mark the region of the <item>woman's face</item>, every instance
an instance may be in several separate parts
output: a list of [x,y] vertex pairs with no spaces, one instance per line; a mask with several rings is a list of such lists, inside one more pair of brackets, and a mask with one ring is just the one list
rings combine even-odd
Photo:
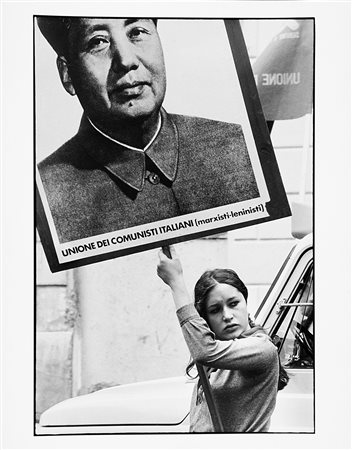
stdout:
[[236,288],[230,285],[222,283],[220,283],[211,289],[206,300],[206,307],[207,321],[211,329],[219,340],[228,340],[237,338],[242,333],[250,328],[248,321],[247,303],[241,292]]

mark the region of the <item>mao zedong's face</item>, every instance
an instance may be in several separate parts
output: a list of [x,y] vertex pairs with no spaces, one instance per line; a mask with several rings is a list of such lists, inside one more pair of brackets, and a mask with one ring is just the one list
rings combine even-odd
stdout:
[[163,53],[157,30],[153,21],[149,19],[120,19],[98,18],[81,18],[78,24],[74,24],[69,34],[69,53],[68,58],[59,58],[58,65],[61,78],[65,88],[72,95],[77,94],[80,102],[87,115],[98,123],[103,123],[109,126],[121,121],[149,118],[153,113],[157,114],[164,98],[166,85],[166,80]]

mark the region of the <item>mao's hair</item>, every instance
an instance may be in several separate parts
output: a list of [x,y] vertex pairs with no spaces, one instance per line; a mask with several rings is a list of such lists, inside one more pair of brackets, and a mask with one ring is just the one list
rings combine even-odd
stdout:
[[41,32],[46,39],[58,55],[59,56],[69,57],[69,35],[72,29],[74,24],[78,23],[80,18],[78,17],[50,16],[38,16],[37,19],[38,26]]

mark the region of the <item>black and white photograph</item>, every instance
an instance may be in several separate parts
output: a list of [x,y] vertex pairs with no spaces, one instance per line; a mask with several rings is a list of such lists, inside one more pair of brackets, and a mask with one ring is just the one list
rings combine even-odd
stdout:
[[[58,54],[57,65],[64,88],[71,95],[77,94],[87,116],[82,119],[78,135],[41,161],[38,166],[43,187],[62,241],[77,240],[122,226],[173,216],[199,208],[207,210],[260,198],[270,199],[257,182],[241,126],[198,117],[169,114],[161,106],[166,88],[164,64],[158,31],[190,38],[179,30],[190,30],[190,36],[208,36],[209,42],[204,42],[207,54],[216,52],[216,35],[228,36],[236,50],[236,31],[244,29],[243,54],[253,54],[253,79],[258,79],[259,93],[270,88],[270,95],[261,94],[268,120],[262,119],[268,131],[298,147],[288,150],[280,143],[276,152],[283,158],[290,158],[290,168],[281,163],[287,196],[300,223],[296,226],[291,218],[276,217],[278,224],[256,224],[244,229],[198,238],[133,255],[78,268],[66,284],[72,296],[61,319],[72,339],[65,350],[73,359],[65,375],[71,374],[73,398],[49,406],[48,371],[54,362],[46,353],[53,343],[46,341],[45,305],[38,301],[37,320],[43,331],[37,342],[37,393],[38,435],[62,434],[139,433],[283,432],[314,433],[314,317],[312,211],[312,152],[314,29],[314,19],[254,20],[165,20],[142,19],[50,17],[38,16],[38,28]],[[150,103],[156,112],[151,128],[138,121],[138,129],[147,131],[147,141],[130,125]],[[224,110],[232,89],[219,79],[215,82],[209,70],[209,89],[224,85],[225,97],[221,104]],[[144,180],[137,194],[129,196],[123,184],[135,184],[140,177],[139,158]],[[280,121],[293,120],[301,135],[294,141],[289,124],[281,130]],[[268,257],[260,254],[268,239],[271,255],[270,268],[265,275],[261,267],[268,263]],[[260,33],[265,33],[267,44],[264,49],[250,47]],[[171,185],[161,183],[164,160],[157,157],[165,156]],[[108,114],[115,111],[118,118],[129,116],[120,126]],[[68,34],[74,43],[61,41]],[[119,162],[109,158],[122,158],[122,170]],[[77,57],[70,62],[70,50]],[[201,221],[195,214],[189,221]],[[113,131],[122,129],[123,137]],[[76,363],[85,370],[77,372]],[[104,111],[101,118],[94,110]],[[173,143],[178,139],[177,152]]]
[[[136,18],[97,18],[37,16],[35,21],[36,41],[35,53],[36,151],[38,166],[38,228],[44,242],[54,242],[46,252],[52,271],[129,253],[205,235],[264,221],[282,218],[291,214],[259,100],[247,52],[238,20],[172,20]],[[54,147],[51,130],[63,121],[64,114],[69,128],[79,125],[78,133],[48,155]],[[57,85],[60,95],[71,101],[66,109],[82,106],[79,118],[47,101],[49,91],[53,99]],[[209,66],[209,53],[216,54],[218,63]],[[47,76],[50,67],[56,71],[54,80]]]
[[2,112],[2,215],[1,342],[1,449],[76,449],[349,448],[351,444],[351,322],[351,219],[350,146],[351,82],[348,76],[351,59],[351,5],[346,2],[175,2],[18,2],[7,0],[2,8]]

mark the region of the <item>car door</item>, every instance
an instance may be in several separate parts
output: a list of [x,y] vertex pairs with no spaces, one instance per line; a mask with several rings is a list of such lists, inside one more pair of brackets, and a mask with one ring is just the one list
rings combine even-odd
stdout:
[[287,386],[278,395],[276,408],[272,418],[270,431],[283,432],[314,432],[314,304],[313,289],[314,283],[313,272],[313,253],[311,248],[299,256],[292,267],[291,273],[282,286],[270,312],[264,321],[263,325],[268,330],[273,341],[278,348],[281,363],[285,368],[290,378]]

